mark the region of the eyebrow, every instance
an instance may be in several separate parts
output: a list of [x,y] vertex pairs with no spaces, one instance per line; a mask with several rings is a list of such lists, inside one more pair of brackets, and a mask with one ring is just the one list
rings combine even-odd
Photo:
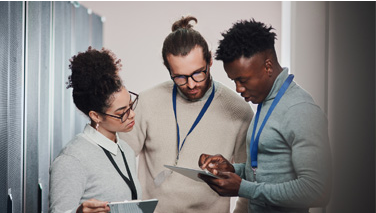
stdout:
[[[197,69],[190,74],[203,71],[205,70],[202,70],[206,68],[206,65],[205,65],[202,67]],[[178,75],[174,75],[177,76],[186,76],[188,75],[176,74]]]
[[128,106],[124,106],[119,108],[116,110],[114,111],[117,112],[119,111],[127,108],[131,106],[130,105],[132,102],[131,98],[130,100],[130,104],[129,102]]

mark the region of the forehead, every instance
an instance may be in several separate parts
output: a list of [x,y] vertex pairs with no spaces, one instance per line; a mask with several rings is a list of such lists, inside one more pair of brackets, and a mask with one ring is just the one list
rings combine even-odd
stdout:
[[202,48],[198,46],[197,46],[191,50],[187,55],[183,56],[179,55],[180,56],[175,56],[171,54],[167,55],[167,59],[170,66],[170,68],[171,74],[178,75],[188,75],[196,71],[201,69],[206,66],[206,61],[204,60]]
[[130,95],[128,91],[125,87],[121,87],[123,88],[118,92],[115,92],[112,97],[112,102],[108,110],[110,110],[114,111],[118,109],[119,108],[128,106],[130,102]]
[[243,57],[243,56],[231,62],[224,63],[224,68],[229,78],[234,80],[235,79],[248,76],[259,72],[262,71],[264,63],[264,59],[263,54],[256,54],[251,57]]

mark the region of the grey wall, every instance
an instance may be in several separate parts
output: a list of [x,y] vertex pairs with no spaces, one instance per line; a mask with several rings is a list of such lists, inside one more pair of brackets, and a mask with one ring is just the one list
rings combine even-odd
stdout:
[[87,9],[82,6],[78,7],[69,2],[0,2],[0,108],[1,121],[0,129],[0,212],[16,213],[23,212],[48,212],[49,174],[49,165],[62,148],[77,132],[81,132],[88,119],[76,110],[73,104],[70,90],[65,89],[70,70],[68,66],[70,58],[79,51],[85,51],[90,44],[100,49],[102,45],[102,23],[99,16],[93,13],[88,13]]
[[0,2],[0,82],[0,118],[1,116],[0,128],[0,212],[6,212],[6,209],[11,209],[15,212],[21,212],[23,204],[22,184],[23,168],[22,164],[23,158],[23,110],[24,74],[23,70],[24,64],[24,47],[23,43],[24,37],[24,10],[25,6],[23,2]]
[[327,114],[329,123],[329,130],[333,159],[333,188],[332,199],[327,208],[327,212],[375,212],[375,98],[375,2],[292,2],[291,71],[296,74],[296,81],[312,94],[315,100]]
[[375,212],[375,186],[374,182],[375,178],[375,97],[374,87],[375,83],[375,2],[330,2],[329,7],[329,66],[328,111],[334,159],[335,173],[332,208],[338,212]]

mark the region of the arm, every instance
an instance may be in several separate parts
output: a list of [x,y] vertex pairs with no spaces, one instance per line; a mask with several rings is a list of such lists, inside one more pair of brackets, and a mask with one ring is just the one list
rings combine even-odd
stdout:
[[[238,122],[242,122],[241,123],[238,134],[237,133],[236,144],[233,156],[234,156],[234,160],[235,164],[233,164],[235,171],[235,173],[241,177],[243,179],[245,179],[245,163],[247,159],[246,146],[247,140],[246,142],[247,131],[254,114],[251,108],[247,102],[246,104],[247,106]],[[233,213],[239,213],[248,212],[248,199],[240,197],[236,200],[236,205],[234,210]]]
[[288,111],[281,125],[284,129],[282,135],[290,146],[292,155],[291,159],[294,170],[296,174],[296,179],[276,184],[258,183],[242,180],[239,190],[239,196],[257,200],[271,205],[291,207],[312,207],[325,205],[328,201],[330,190],[330,167],[331,165],[327,123],[326,117],[317,106],[308,104],[292,106]]
[[[291,159],[296,175],[296,179],[280,183],[259,183],[247,181],[242,178],[239,184],[239,177],[229,172],[212,172],[223,177],[223,179],[203,178],[214,191],[223,196],[231,196],[238,195],[250,199],[254,199],[275,206],[298,207],[312,207],[325,205],[329,201],[330,187],[330,168],[331,164],[326,117],[317,106],[311,105],[302,107],[292,107],[285,116],[292,119],[285,119],[282,125],[285,129],[283,135],[286,140],[291,146],[292,154]],[[238,187],[238,192],[235,191]]]
[[75,158],[71,156],[61,155],[57,157],[51,166],[50,171],[50,212],[64,212],[68,211],[73,212],[78,208],[81,197],[84,192],[86,183],[86,178],[82,167],[79,161]]
[[60,155],[54,162],[51,167],[50,172],[50,212],[75,212],[79,213],[88,212],[109,212],[110,208],[107,206],[107,202],[100,201],[95,199],[91,199],[84,202],[80,205],[79,203],[84,192],[86,183],[86,178],[82,167],[79,161],[75,158],[71,156],[67,155]]

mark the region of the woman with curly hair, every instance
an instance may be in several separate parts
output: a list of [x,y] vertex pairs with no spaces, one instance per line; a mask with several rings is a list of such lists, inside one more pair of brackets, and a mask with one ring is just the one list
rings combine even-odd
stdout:
[[138,95],[127,90],[118,74],[121,68],[121,63],[112,52],[103,48],[100,52],[89,47],[87,51],[76,55],[72,57],[70,67],[72,73],[68,80],[68,88],[73,88],[73,100],[77,108],[89,118],[91,123],[86,125],[83,132],[79,134],[66,145],[53,163],[50,170],[50,212],[110,212],[107,202],[116,201],[133,200],[141,197],[141,188],[136,173],[136,165],[135,154],[129,145],[118,137],[117,132],[128,132],[132,130],[135,123],[134,118]]

